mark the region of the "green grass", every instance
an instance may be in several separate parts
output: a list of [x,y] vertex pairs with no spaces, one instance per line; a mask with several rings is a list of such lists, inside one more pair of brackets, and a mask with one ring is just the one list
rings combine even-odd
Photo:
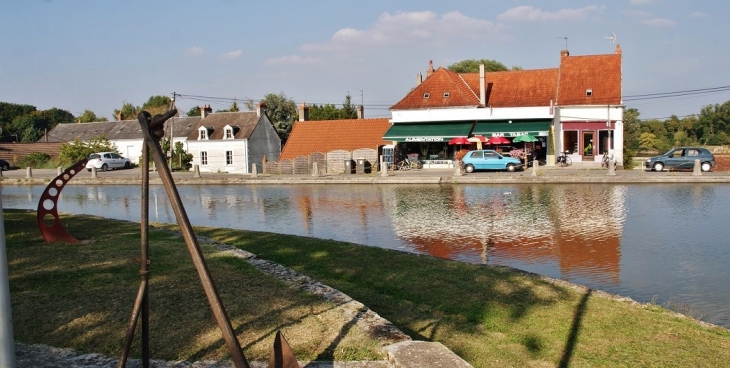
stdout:
[[[730,360],[730,330],[701,324],[653,304],[641,305],[506,268],[466,264],[328,240],[228,229],[196,228],[196,233],[246,250],[307,275],[352,296],[417,340],[439,341],[476,367],[532,366],[667,367],[718,367]],[[16,340],[118,355],[139,279],[138,266],[132,259],[139,254],[139,224],[79,216],[63,218],[71,235],[91,241],[82,245],[44,244],[35,228],[33,212],[9,211],[5,217]],[[265,360],[274,332],[281,327],[299,359],[350,360],[382,358],[375,342],[351,329],[346,339],[337,336],[348,322],[334,316],[331,304],[295,291],[262,274],[244,262],[218,253],[206,245],[202,245],[218,288],[249,360]],[[150,235],[151,257],[152,351],[155,359],[218,359],[227,353],[208,308],[182,240],[167,231],[153,230]]]

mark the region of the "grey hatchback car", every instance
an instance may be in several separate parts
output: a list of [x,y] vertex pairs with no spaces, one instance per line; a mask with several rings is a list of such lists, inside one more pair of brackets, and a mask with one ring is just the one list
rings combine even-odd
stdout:
[[716,164],[714,155],[707,149],[702,147],[678,147],[670,150],[662,155],[651,157],[645,161],[645,167],[653,171],[663,171],[664,169],[685,170],[690,170],[694,168],[695,160],[700,160],[700,167],[703,172],[711,171]]

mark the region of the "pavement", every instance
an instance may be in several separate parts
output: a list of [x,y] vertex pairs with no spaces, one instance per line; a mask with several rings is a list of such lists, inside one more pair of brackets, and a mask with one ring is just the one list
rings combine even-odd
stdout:
[[[707,172],[691,171],[673,171],[653,172],[641,168],[608,170],[592,163],[574,164],[566,169],[555,166],[541,166],[511,173],[494,171],[483,171],[471,173],[464,173],[453,168],[445,169],[424,169],[416,170],[379,172],[355,174],[285,175],[264,173],[256,175],[251,174],[194,172],[172,172],[172,178],[177,185],[196,184],[358,184],[371,183],[394,184],[521,184],[558,183],[612,183],[619,184],[652,183],[730,183],[730,172],[724,171]],[[140,184],[142,177],[139,169],[100,172],[81,171],[63,179],[67,185],[85,184]],[[63,172],[59,169],[25,169],[2,171],[1,185],[24,184],[48,184]],[[159,174],[151,171],[149,176],[151,185],[162,183]]]

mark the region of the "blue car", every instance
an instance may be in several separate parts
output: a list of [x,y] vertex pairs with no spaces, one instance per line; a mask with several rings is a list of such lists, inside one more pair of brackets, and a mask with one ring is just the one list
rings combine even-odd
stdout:
[[474,150],[466,153],[462,160],[463,167],[466,173],[470,173],[476,170],[505,170],[512,173],[518,169],[523,169],[523,166],[519,159],[507,156],[503,156],[494,150]]

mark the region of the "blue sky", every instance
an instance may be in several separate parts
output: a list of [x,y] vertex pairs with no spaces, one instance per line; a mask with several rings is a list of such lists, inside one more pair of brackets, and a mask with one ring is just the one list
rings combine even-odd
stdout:
[[490,59],[526,69],[556,68],[561,50],[567,47],[571,55],[612,54],[615,47],[607,37],[614,33],[623,51],[623,97],[647,94],[700,90],[667,98],[627,101],[627,107],[638,108],[643,119],[698,114],[703,106],[730,101],[730,87],[711,93],[705,89],[730,86],[729,1],[684,2],[659,0],[533,1],[449,1],[333,0],[248,2],[231,0],[204,1],[0,0],[0,101],[35,105],[38,109],[61,108],[79,116],[86,108],[111,119],[113,110],[128,102],[140,106],[152,95],[208,96],[213,98],[179,98],[177,105],[180,111],[209,102],[214,110],[227,108],[232,100],[261,99],[266,93],[283,93],[297,103],[341,105],[348,92],[356,104],[364,103],[366,117],[390,117],[389,108],[414,88],[418,72],[425,74],[429,60],[442,67],[464,59]]

